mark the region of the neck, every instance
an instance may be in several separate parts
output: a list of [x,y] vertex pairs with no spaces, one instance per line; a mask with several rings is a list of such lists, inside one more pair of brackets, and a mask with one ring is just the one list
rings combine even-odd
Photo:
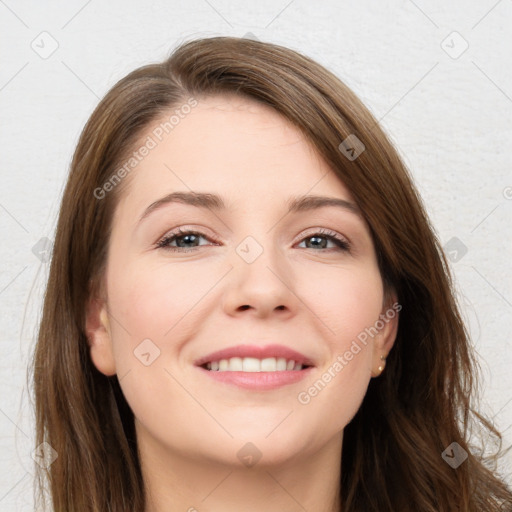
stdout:
[[192,459],[163,447],[154,440],[144,436],[138,436],[139,451],[143,476],[147,495],[146,512],[240,512],[279,512],[283,510],[302,512],[309,509],[318,512],[340,512],[341,508],[339,495],[342,431],[333,438],[318,452],[305,456],[297,455],[280,464],[264,464],[260,461],[251,467],[229,465],[205,459]]

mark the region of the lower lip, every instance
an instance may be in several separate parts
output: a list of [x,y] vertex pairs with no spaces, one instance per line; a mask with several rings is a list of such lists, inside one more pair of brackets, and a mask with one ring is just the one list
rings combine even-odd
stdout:
[[213,371],[207,370],[201,367],[198,367],[200,371],[207,374],[214,380],[242,388],[254,390],[269,390],[276,389],[283,386],[292,384],[300,381],[310,374],[314,367],[309,367],[303,370],[289,371],[263,372],[221,371]]

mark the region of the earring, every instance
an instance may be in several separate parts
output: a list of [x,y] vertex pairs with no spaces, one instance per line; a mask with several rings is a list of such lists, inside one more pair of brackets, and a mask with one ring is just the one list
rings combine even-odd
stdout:
[[378,368],[379,372],[382,372],[384,370],[386,357],[381,355],[380,358],[382,362],[383,360],[383,362]]

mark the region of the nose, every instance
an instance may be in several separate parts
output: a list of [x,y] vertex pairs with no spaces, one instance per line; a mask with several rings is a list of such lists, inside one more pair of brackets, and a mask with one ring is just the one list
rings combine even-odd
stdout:
[[294,279],[292,267],[286,263],[284,256],[280,255],[278,250],[271,247],[270,243],[263,245],[252,239],[246,244],[241,244],[234,253],[231,262],[234,268],[228,273],[223,294],[223,308],[228,315],[237,315],[246,311],[259,318],[263,318],[273,314],[278,314],[280,318],[289,317],[296,313],[299,301],[294,289]]

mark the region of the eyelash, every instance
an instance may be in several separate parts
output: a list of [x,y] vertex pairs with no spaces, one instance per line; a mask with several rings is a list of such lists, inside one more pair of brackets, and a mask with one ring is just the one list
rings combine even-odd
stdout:
[[[191,230],[182,230],[180,227],[179,229],[166,235],[156,243],[156,247],[172,252],[191,252],[197,250],[200,246],[188,249],[184,248],[172,247],[169,244],[173,242],[177,239],[187,235],[193,235],[205,238],[215,242],[220,242],[212,237],[208,237],[203,233]],[[350,246],[349,242],[339,236],[336,232],[326,229],[321,229],[316,232],[303,238],[300,243],[310,238],[317,237],[319,234],[323,238],[329,239],[337,245],[337,248],[331,248],[323,249],[323,252],[339,251],[350,252]]]

